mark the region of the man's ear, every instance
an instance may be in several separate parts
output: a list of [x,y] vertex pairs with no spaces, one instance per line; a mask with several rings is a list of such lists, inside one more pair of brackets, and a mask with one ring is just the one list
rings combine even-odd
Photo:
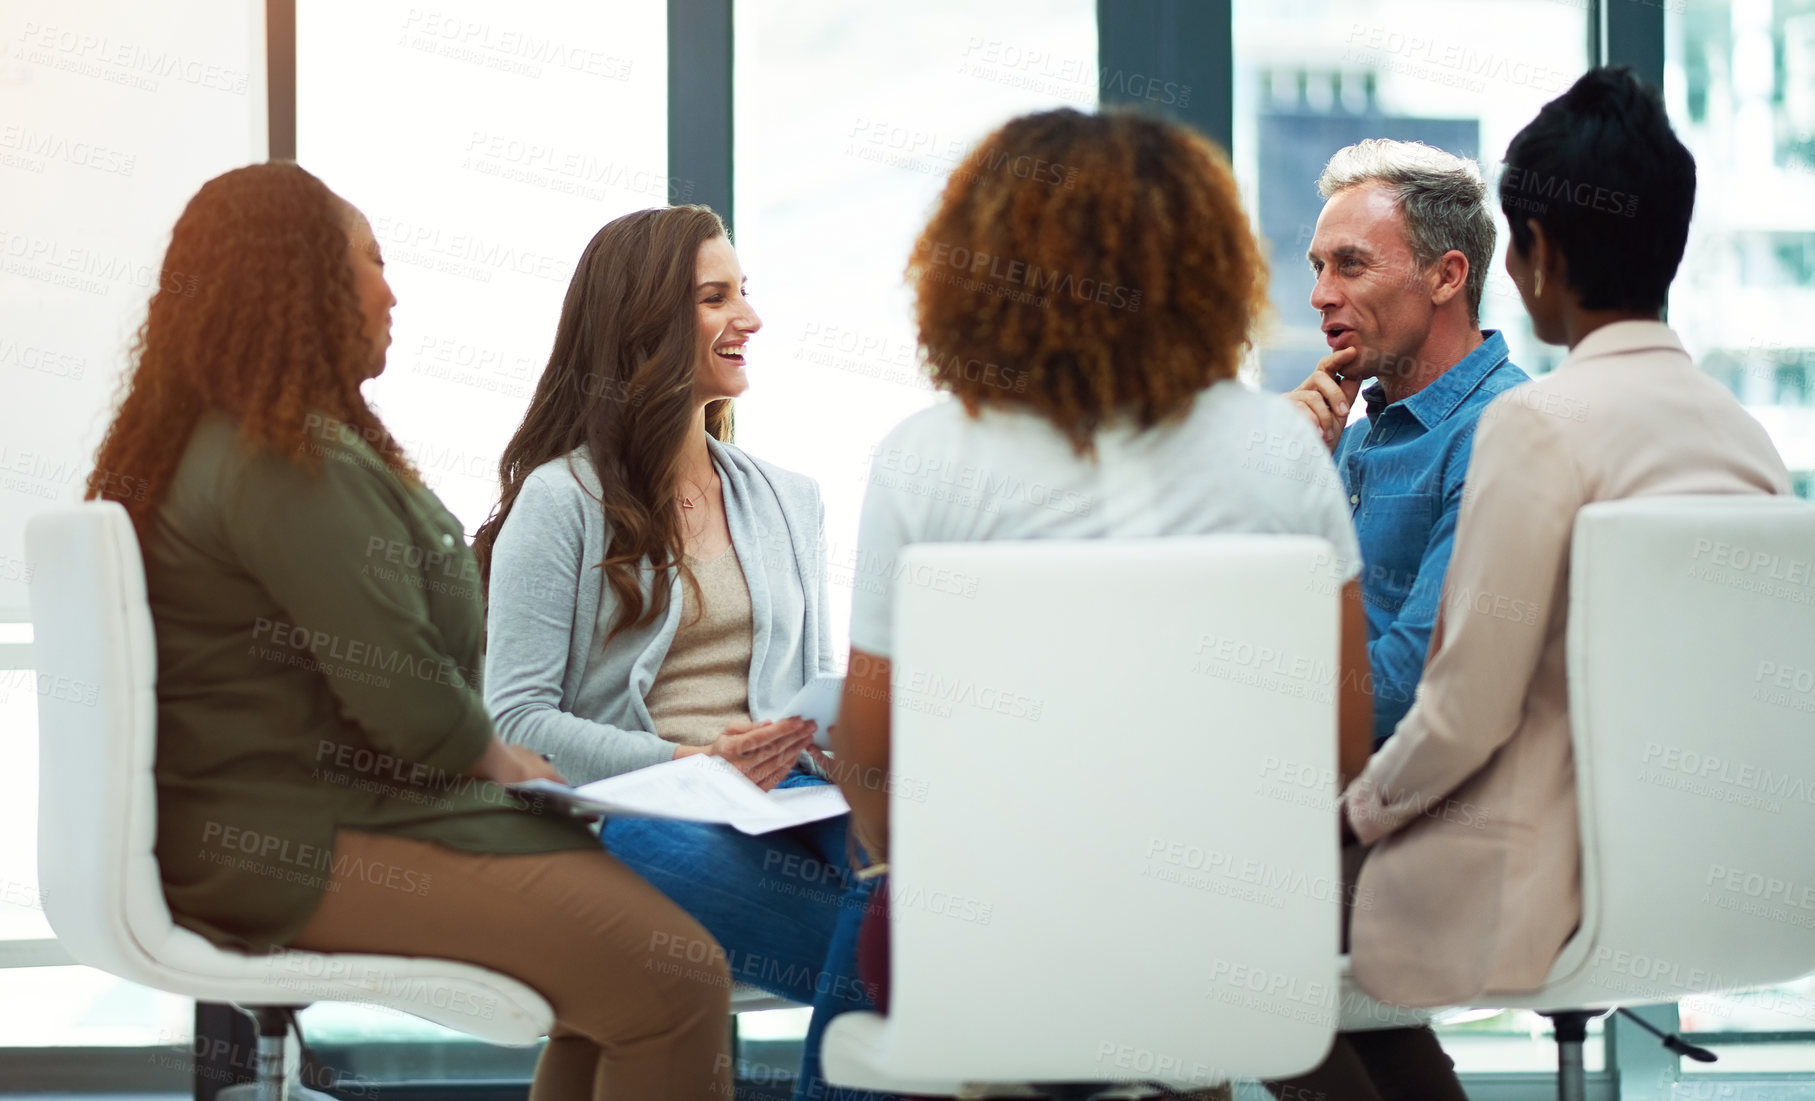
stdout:
[[1441,307],[1457,296],[1466,293],[1469,261],[1460,250],[1452,249],[1444,253],[1432,266],[1432,304]]

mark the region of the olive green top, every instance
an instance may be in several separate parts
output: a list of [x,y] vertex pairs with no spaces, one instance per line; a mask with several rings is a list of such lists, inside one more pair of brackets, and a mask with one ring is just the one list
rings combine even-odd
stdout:
[[431,841],[474,853],[534,853],[594,847],[599,843],[584,825],[558,812],[534,813],[497,785],[466,776],[494,735],[478,686],[484,617],[475,563],[458,522],[428,489],[407,483],[387,468],[350,425],[310,416],[314,464],[241,445],[231,416],[209,412],[195,428],[144,543],[146,577],[157,646],[157,853],[167,899],[178,923],[225,947],[259,950],[287,943],[303,929],[336,871],[418,894],[433,894],[432,878],[412,868],[341,867],[332,850],[337,829],[350,829]]

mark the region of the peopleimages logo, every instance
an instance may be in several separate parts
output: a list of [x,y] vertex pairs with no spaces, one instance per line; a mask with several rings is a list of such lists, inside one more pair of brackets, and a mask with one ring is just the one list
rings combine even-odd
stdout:
[[1486,81],[1496,81],[1553,95],[1564,88],[1563,72],[1490,50],[1482,51],[1470,42],[1440,40],[1415,31],[1408,33],[1384,26],[1353,23],[1348,38],[1348,59],[1368,64],[1368,58],[1358,52],[1363,49],[1373,51],[1376,58],[1391,61],[1381,67],[1477,92],[1484,91]]
[[1094,500],[1079,492],[990,470],[971,463],[955,462],[941,455],[924,455],[902,447],[877,447],[869,456],[869,481],[883,487],[950,500],[989,512],[998,511],[1003,500],[1015,500],[1070,515],[1087,516],[1093,511]]
[[571,273],[572,264],[558,257],[541,254],[466,232],[444,232],[440,227],[379,214],[370,220],[375,238],[385,247],[388,258],[485,281],[496,271],[507,271],[564,283]]
[[1772,553],[1753,550],[1743,545],[1707,539],[1696,539],[1692,557],[1699,560],[1706,556],[1713,565],[1752,574],[1760,574],[1769,579],[1800,585],[1808,585],[1815,580],[1815,563],[1808,560],[1787,559]]
[[966,678],[946,678],[925,669],[904,670],[897,667],[893,672],[891,687],[905,697],[948,705],[954,704],[991,712],[1006,717],[1035,722],[1040,721],[1044,704],[1042,700],[987,685],[981,685]]
[[1815,604],[1815,561],[1788,557],[1725,541],[1698,538],[1693,545],[1687,576],[1747,592],[1753,592],[1798,604]]
[[934,245],[931,257],[932,264],[966,272],[974,277],[985,277],[999,283],[1025,286],[1040,293],[1042,299],[1063,294],[1078,302],[1092,302],[1137,312],[1143,298],[1139,289],[1087,276],[1078,277],[1071,273],[1032,264],[1024,260],[975,251],[964,246],[939,242]]
[[1815,912],[1815,883],[1800,883],[1773,875],[1715,864],[1710,864],[1705,880],[1705,885],[1719,885],[1723,890],[1767,903],[1777,903]]
[[[132,176],[136,163],[136,154],[128,154],[86,141],[51,132],[40,131],[28,126],[9,125],[0,129],[0,149],[16,153],[23,158],[37,158],[40,165],[46,161],[59,161],[109,174]],[[29,163],[17,166],[29,167]]]
[[519,29],[505,28],[412,6],[402,24],[404,39],[398,44],[460,60],[471,61],[514,74],[539,77],[543,65],[592,76],[621,81],[629,80],[633,71],[633,59],[606,54],[603,50]]
[[1790,710],[1815,716],[1815,668],[1808,668],[1781,661],[1761,660],[1749,696],[1751,700]]
[[[372,861],[271,834],[210,820],[205,824],[202,834],[203,856],[212,863],[272,877],[319,886],[331,892],[340,890],[342,880],[352,879],[417,895],[427,895],[432,882],[431,874],[381,861]],[[324,876],[295,873],[328,873]]]
[[1651,993],[1659,989],[1695,993],[1721,988],[1730,983],[1719,974],[1664,958],[1604,945],[1596,948],[1593,959],[1602,971],[1628,977],[1637,982],[1623,983],[1611,979],[1604,973],[1597,981],[1597,985],[1624,990],[1634,993]]
[[[1649,770],[1661,771],[1711,784],[1722,784],[1767,796],[1798,802],[1815,803],[1815,785],[1806,777],[1775,771],[1726,757],[1648,741],[1641,757],[1641,779],[1649,779]],[[1706,793],[1694,788],[1684,788],[1696,794]]]
[[[1372,890],[1344,883],[1338,878],[1312,874],[1302,869],[1282,866],[1217,849],[1151,837],[1146,852],[1148,868],[1142,875],[1201,887],[1210,879],[1223,879],[1255,888],[1262,894],[1250,899],[1278,908],[1284,907],[1280,894],[1298,894],[1319,902],[1347,904],[1363,910],[1371,908],[1374,896]],[[1197,880],[1155,873],[1154,868],[1166,866],[1197,875]]]
[[[380,1007],[392,1008],[388,1003],[424,1004],[468,1018],[492,1021],[497,1014],[497,998],[483,995],[457,985],[394,972],[388,967],[373,965],[366,956],[325,955],[273,945],[266,960],[264,981],[305,993],[326,984],[339,988],[354,986]],[[335,1001],[352,1000],[336,994]]]
[[343,638],[333,633],[256,616],[251,637],[255,642],[269,642],[273,650],[261,649],[260,656],[271,658],[289,653],[299,655],[306,653],[330,675],[357,667],[410,676],[422,680],[463,687],[480,683],[478,670],[463,668],[456,663],[434,654],[412,654],[405,651],[388,649],[377,643]]
[[170,78],[189,85],[243,95],[249,87],[249,73],[213,64],[173,51],[65,27],[26,21],[17,39],[19,56],[29,62],[156,92],[159,78]]
[[1565,202],[1603,212],[1630,218],[1636,216],[1638,196],[1595,184],[1591,181],[1574,181],[1509,165],[1504,170],[1501,182],[1501,193],[1535,196],[1547,200]]

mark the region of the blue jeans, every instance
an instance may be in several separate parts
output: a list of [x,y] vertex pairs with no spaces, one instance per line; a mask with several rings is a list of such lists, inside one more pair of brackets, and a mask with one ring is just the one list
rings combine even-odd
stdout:
[[[706,927],[726,953],[733,979],[812,1007],[794,1101],[890,1101],[890,1095],[831,1087],[821,1076],[820,1050],[826,1025],[839,1013],[873,1008],[870,992],[858,981],[855,961],[857,936],[874,882],[854,880],[845,847],[848,815],[791,829],[751,837],[728,826],[650,819],[609,819],[602,833],[606,848]],[[824,779],[796,770],[779,786],[790,787],[824,783]]]

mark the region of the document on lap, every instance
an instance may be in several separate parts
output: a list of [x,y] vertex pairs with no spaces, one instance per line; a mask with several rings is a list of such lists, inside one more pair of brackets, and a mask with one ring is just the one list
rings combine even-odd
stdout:
[[527,796],[540,796],[571,809],[609,816],[644,817],[727,824],[747,834],[761,834],[818,821],[848,812],[848,804],[835,786],[828,784],[764,792],[732,765],[714,756],[692,755],[621,774],[575,788],[542,779],[509,785],[511,790]]

